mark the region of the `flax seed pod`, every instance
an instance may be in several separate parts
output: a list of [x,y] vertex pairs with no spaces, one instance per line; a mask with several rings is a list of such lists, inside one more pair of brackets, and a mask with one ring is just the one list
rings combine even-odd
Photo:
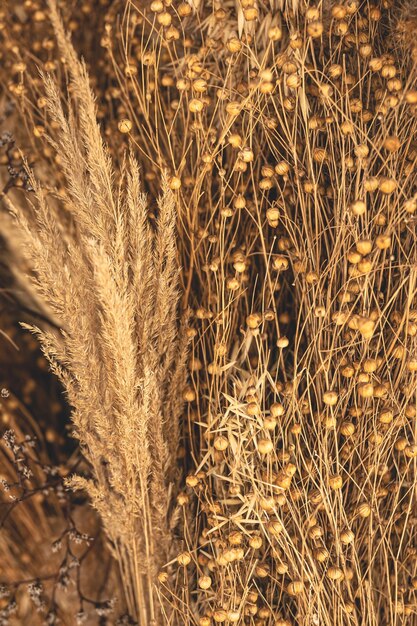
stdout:
[[362,200],[357,200],[350,205],[350,209],[354,215],[359,216],[364,215],[366,211],[366,203]]
[[302,581],[300,580],[296,580],[291,582],[287,585],[287,591],[290,595],[294,596],[299,595],[304,592],[304,585]]
[[334,490],[338,490],[342,488],[343,484],[343,479],[341,475],[337,474],[336,474],[329,477],[329,486]]
[[382,177],[379,180],[379,190],[384,194],[389,195],[393,193],[396,189],[397,187],[397,183],[394,179],[390,178]]
[[263,544],[263,541],[261,536],[255,535],[256,536],[252,536],[249,540],[249,544],[251,548],[256,550],[261,548]]
[[343,571],[340,567],[332,566],[327,570],[326,574],[329,579],[335,581],[339,581],[343,580],[344,576]]
[[279,222],[280,213],[278,208],[276,207],[269,207],[266,212],[266,216],[269,224],[271,227],[275,228],[278,226]]
[[341,425],[340,430],[341,434],[345,436],[345,437],[349,437],[353,436],[356,430],[355,426],[352,422],[348,421],[344,421]]
[[227,438],[223,436],[217,436],[214,441],[214,446],[216,450],[220,451],[224,451],[228,448],[229,442]]
[[350,544],[354,541],[355,537],[355,535],[353,531],[349,529],[343,529],[340,534],[340,538],[341,542],[345,545],[349,545]]
[[269,454],[273,451],[274,447],[273,442],[269,439],[260,439],[258,442],[258,449],[261,454],[265,455]]
[[370,505],[366,502],[361,502],[357,507],[356,511],[358,516],[364,518],[365,518],[369,517],[371,513],[371,509]]
[[208,576],[201,576],[198,580],[198,584],[201,589],[206,590],[210,588],[212,584],[212,579]]
[[338,395],[336,391],[330,390],[328,391],[327,391],[323,394],[322,399],[324,403],[325,404],[329,406],[334,406],[337,404],[338,400]]
[[124,118],[119,121],[118,126],[119,131],[124,134],[131,132],[132,128],[132,122],[128,119]]
[[177,556],[177,562],[181,565],[185,567],[189,565],[191,562],[191,555],[187,552],[183,552]]
[[320,548],[315,549],[313,553],[313,555],[316,560],[321,563],[326,561],[329,557],[329,553],[326,548],[322,547],[318,547]]

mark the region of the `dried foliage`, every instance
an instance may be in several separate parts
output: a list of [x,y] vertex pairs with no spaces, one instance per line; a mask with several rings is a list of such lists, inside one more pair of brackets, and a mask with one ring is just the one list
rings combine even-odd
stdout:
[[[4,60],[13,77],[2,75],[15,110],[6,119],[24,119],[30,132],[14,132],[35,172],[5,179],[7,200],[26,235],[37,288],[59,322],[59,333],[40,323],[35,329],[51,366],[66,388],[75,432],[92,477],[76,474],[68,484],[85,490],[99,513],[121,574],[118,598],[126,598],[130,621],[207,626],[220,622],[265,626],[365,626],[414,624],[417,612],[416,471],[417,286],[416,281],[417,142],[416,17],[412,3],[377,2],[199,1],[106,2],[85,2],[74,8],[62,6],[63,23],[53,0],[46,6],[31,1],[3,18]],[[18,40],[35,41],[29,55]],[[83,35],[88,19],[97,27]]]

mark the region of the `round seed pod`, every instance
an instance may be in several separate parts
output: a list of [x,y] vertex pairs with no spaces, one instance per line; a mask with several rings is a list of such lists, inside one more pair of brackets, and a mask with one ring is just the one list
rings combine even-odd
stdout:
[[118,123],[118,128],[121,133],[125,134],[129,133],[132,129],[132,121],[126,118],[122,118]]
[[213,613],[213,618],[216,623],[222,623],[226,621],[227,619],[227,613],[224,609],[220,608],[217,608]]
[[395,449],[398,451],[404,451],[406,448],[408,444],[408,442],[406,438],[405,437],[401,437],[397,439],[394,445]]
[[284,414],[285,410],[283,405],[279,403],[273,403],[270,407],[270,414],[274,417],[280,417]]
[[227,618],[231,623],[235,623],[239,621],[240,617],[240,612],[236,610],[229,610],[227,613]]
[[338,400],[338,395],[336,391],[330,390],[328,391],[327,391],[323,394],[322,399],[324,403],[325,404],[329,406],[334,406],[337,404]]
[[289,568],[288,564],[284,562],[278,562],[276,565],[277,574],[284,575],[288,572]]
[[374,373],[377,369],[378,367],[378,363],[376,359],[367,358],[364,362],[363,366],[364,372],[370,373]]
[[365,502],[358,504],[356,511],[359,517],[365,518],[369,517],[371,513],[371,509],[370,505],[366,502]]
[[191,557],[190,553],[186,552],[183,552],[177,556],[177,562],[181,565],[185,567],[189,565],[191,561]]
[[196,487],[199,483],[200,481],[198,477],[192,474],[186,477],[186,485],[191,488],[192,488]]
[[249,546],[253,549],[259,549],[261,548],[263,544],[263,540],[261,536],[255,535],[256,536],[252,536],[249,540]]
[[361,255],[365,255],[369,254],[372,250],[373,245],[371,240],[365,239],[361,239],[363,240],[358,240],[356,243],[356,248],[357,250]]
[[246,408],[246,411],[248,415],[253,416],[259,415],[260,411],[259,405],[255,402],[249,402]]
[[278,348],[283,348],[281,349],[288,347],[289,343],[289,341],[287,337],[284,336],[279,338],[278,339],[276,343],[276,344]]
[[357,200],[351,204],[350,207],[351,210],[354,215],[359,216],[364,215],[366,211],[366,203],[361,200]]
[[328,569],[326,573],[327,577],[331,580],[337,581],[338,580],[343,580],[344,576],[343,571],[342,569],[338,567],[333,566]]
[[263,427],[267,429],[268,430],[272,431],[276,428],[277,424],[277,420],[274,417],[270,416],[266,416],[263,420]]
[[178,14],[180,18],[187,17],[191,15],[192,11],[192,7],[186,2],[181,2],[178,7]]
[[379,414],[378,418],[380,423],[385,424],[389,424],[393,421],[394,417],[394,415],[393,410],[389,407],[384,407]]
[[390,248],[391,244],[391,236],[382,234],[377,236],[376,240],[376,244],[377,246],[380,250],[384,250]]
[[341,125],[340,127],[342,134],[347,135],[352,134],[354,131],[354,124],[351,122],[347,120],[345,120]]
[[341,425],[340,430],[341,434],[347,437],[354,435],[356,429],[355,425],[351,422],[347,421],[343,421]]
[[261,454],[269,454],[273,451],[274,447],[273,442],[269,439],[260,439],[258,442],[258,449]]
[[260,578],[265,578],[269,575],[270,571],[269,565],[264,563],[262,564],[258,564],[255,568],[255,575]]
[[294,73],[295,74],[289,74],[286,79],[286,83],[287,87],[291,89],[295,89],[299,87],[301,84],[301,78],[298,74]]
[[267,525],[267,529],[269,533],[275,536],[279,535],[282,531],[283,527],[280,521],[278,520],[270,520]]
[[227,438],[223,436],[217,436],[214,441],[214,446],[216,450],[220,451],[224,451],[228,448],[229,442]]
[[333,18],[337,20],[342,20],[346,17],[347,11],[346,7],[340,4],[338,4],[334,6],[333,5],[331,13]]
[[210,588],[212,584],[212,579],[208,576],[201,576],[198,580],[198,584],[201,589],[206,590]]
[[342,543],[346,545],[350,544],[354,541],[355,537],[355,535],[353,531],[349,529],[344,529],[340,534],[340,539]]
[[250,7],[245,9],[244,9],[243,13],[246,21],[254,21],[258,19],[259,15],[258,9],[255,7]]
[[282,29],[277,26],[273,26],[268,29],[268,38],[272,41],[277,41],[281,40],[282,36]]
[[246,322],[248,327],[253,330],[258,328],[262,322],[262,316],[258,313],[252,313],[246,318]]
[[291,582],[287,585],[287,592],[291,595],[295,596],[301,594],[304,590],[304,583],[300,580],[296,580]]
[[320,548],[315,549],[313,553],[314,557],[318,562],[322,562],[326,561],[329,557],[329,553],[326,548],[322,547],[318,547]]
[[261,497],[259,501],[259,505],[262,510],[267,511],[273,511],[275,508],[275,501],[272,495],[267,497]]
[[162,584],[166,583],[168,579],[168,573],[164,571],[160,571],[162,572],[159,572],[157,577],[159,582]]
[[318,20],[314,20],[307,25],[307,33],[310,37],[315,38],[317,38],[321,36],[323,32],[324,28],[323,24],[322,22]]
[[407,91],[405,95],[405,99],[408,104],[417,104],[417,91],[413,90],[409,90],[411,91]]
[[383,193],[387,195],[388,195],[394,192],[397,187],[397,183],[394,179],[390,178],[381,177],[379,180],[379,190]]
[[204,104],[202,100],[197,98],[194,98],[190,100],[188,107],[190,112],[193,113],[199,113],[203,110],[204,106]]
[[273,260],[273,265],[274,269],[282,271],[288,269],[289,265],[289,261],[287,257],[283,255],[276,255]]
[[318,539],[323,536],[324,532],[322,528],[318,525],[314,525],[309,529],[308,534],[310,538],[314,540]]
[[363,398],[369,398],[373,397],[374,393],[374,387],[372,383],[362,383],[357,386],[358,395]]
[[416,444],[412,444],[407,446],[404,451],[406,456],[409,458],[416,458],[417,456],[417,446]]
[[343,479],[341,475],[336,474],[329,477],[329,483],[330,487],[334,490],[338,490],[342,488],[343,484]]
[[381,58],[375,57],[369,61],[369,65],[370,69],[374,72],[380,72],[383,66],[383,62]]
[[398,151],[401,145],[401,143],[398,137],[392,135],[387,137],[384,141],[383,146],[388,152],[393,153],[394,153]]

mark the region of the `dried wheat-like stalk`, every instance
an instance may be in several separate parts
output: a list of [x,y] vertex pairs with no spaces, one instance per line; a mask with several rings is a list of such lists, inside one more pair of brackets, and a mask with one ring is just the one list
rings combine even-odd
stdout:
[[177,328],[178,275],[175,235],[176,208],[172,192],[163,181],[155,227],[150,226],[145,196],[141,192],[138,163],[130,153],[123,164],[118,181],[96,119],[96,109],[85,66],[77,58],[64,31],[54,3],[50,1],[50,10],[62,54],[66,61],[75,104],[65,113],[57,86],[51,78],[44,77],[48,111],[59,132],[49,138],[59,157],[67,185],[60,195],[57,209],[32,175],[35,200],[28,216],[16,208],[18,222],[26,234],[28,250],[35,270],[37,288],[61,321],[62,329],[59,335],[33,327],[54,372],[63,383],[73,410],[75,433],[85,456],[92,468],[93,480],[74,475],[68,485],[87,491],[101,516],[121,567],[130,612],[144,625],[158,616],[153,589],[155,573],[168,556],[171,540],[169,511],[175,479],[176,455],[180,437],[181,389],[185,379],[186,342]]

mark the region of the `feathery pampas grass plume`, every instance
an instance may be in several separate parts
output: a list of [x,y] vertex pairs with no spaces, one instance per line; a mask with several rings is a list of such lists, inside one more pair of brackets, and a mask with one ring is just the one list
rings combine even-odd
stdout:
[[123,164],[118,181],[96,119],[96,108],[84,64],[78,60],[62,26],[55,3],[51,0],[50,11],[62,54],[67,63],[74,102],[65,113],[57,85],[50,77],[44,76],[48,112],[59,131],[48,139],[60,157],[67,188],[58,198],[49,197],[31,174],[35,199],[28,213],[15,209],[18,222],[24,231],[38,289],[63,326],[58,334],[32,327],[54,372],[62,382],[73,410],[75,433],[85,457],[92,466],[93,477],[90,481],[77,474],[67,481],[69,487],[86,490],[100,515],[120,566],[130,612],[144,625],[156,619],[160,612],[154,597],[155,575],[170,553],[172,500],[176,487],[176,461],[179,444],[182,389],[184,384],[187,341],[184,328],[177,328],[178,272],[175,235],[176,207],[174,197],[166,182],[162,182],[155,228],[150,226],[146,199],[141,190],[138,165],[131,153]]

